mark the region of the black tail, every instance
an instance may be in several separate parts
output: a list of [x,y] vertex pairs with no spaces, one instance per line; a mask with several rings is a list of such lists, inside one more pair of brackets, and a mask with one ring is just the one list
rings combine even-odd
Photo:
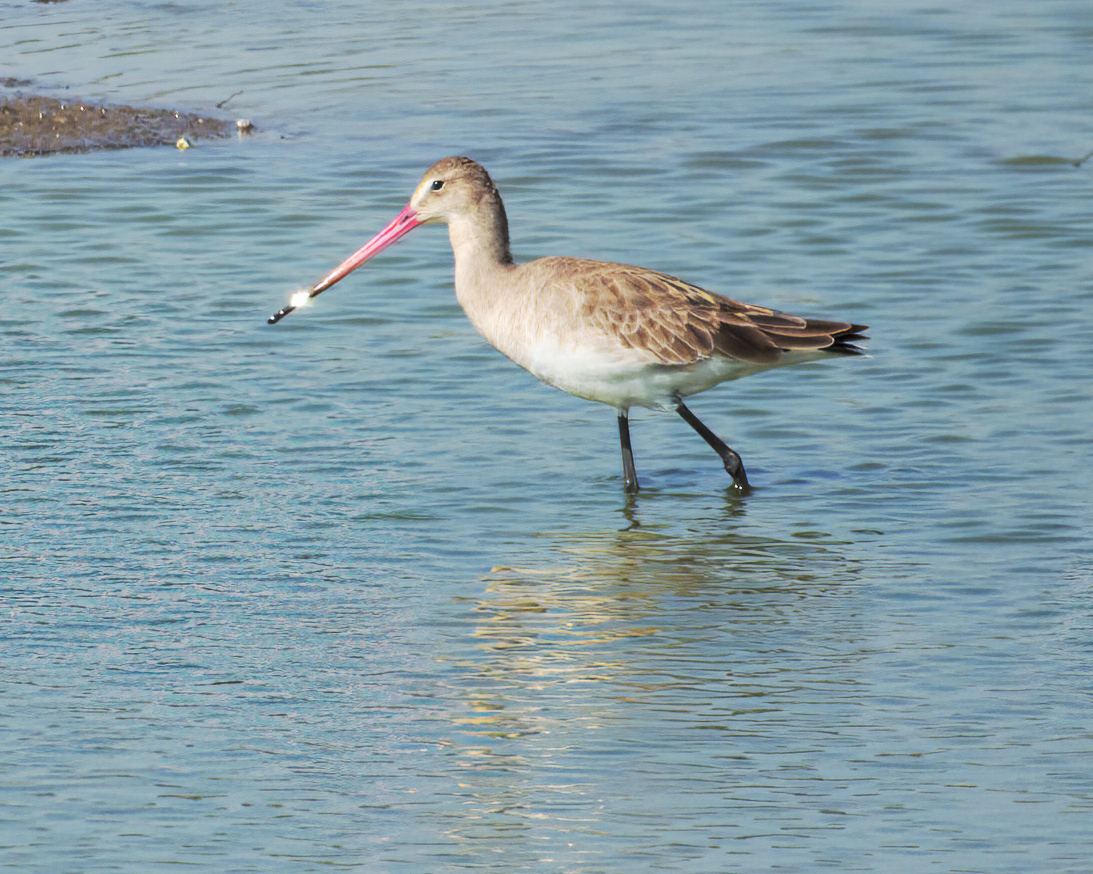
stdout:
[[854,344],[869,339],[864,332],[868,330],[868,325],[850,325],[846,329],[833,333],[833,343],[826,347],[825,351],[835,353],[856,355],[864,353],[864,349]]

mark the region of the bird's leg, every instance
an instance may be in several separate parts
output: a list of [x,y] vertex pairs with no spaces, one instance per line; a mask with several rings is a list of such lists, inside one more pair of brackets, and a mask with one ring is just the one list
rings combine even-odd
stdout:
[[748,494],[750,488],[740,456],[719,437],[710,430],[682,401],[677,399],[676,411],[720,456],[724,464],[725,469],[742,492]]
[[627,411],[621,409],[618,414],[618,425],[622,457],[624,484],[625,490],[630,493],[636,493],[639,489],[631,445]]

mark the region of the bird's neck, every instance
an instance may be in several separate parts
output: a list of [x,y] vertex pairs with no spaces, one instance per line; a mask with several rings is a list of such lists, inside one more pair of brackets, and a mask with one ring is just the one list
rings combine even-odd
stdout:
[[519,316],[522,301],[512,294],[511,273],[517,269],[510,252],[507,223],[504,211],[498,200],[497,209],[481,211],[449,221],[449,233],[455,259],[455,287],[457,299],[472,323],[485,338],[504,353],[513,357],[506,338],[511,333],[513,320]]
[[449,221],[449,235],[456,261],[474,261],[480,270],[490,266],[512,265],[513,261],[509,246],[509,235],[507,218],[502,202],[495,192],[488,192],[484,194],[488,202],[481,203],[479,209]]

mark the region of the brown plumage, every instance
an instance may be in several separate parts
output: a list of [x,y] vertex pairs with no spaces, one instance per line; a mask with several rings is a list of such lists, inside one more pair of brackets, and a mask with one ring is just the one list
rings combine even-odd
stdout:
[[664,365],[688,365],[717,354],[753,364],[776,365],[784,351],[823,350],[858,353],[852,342],[863,339],[864,326],[843,322],[802,318],[757,305],[742,303],[708,291],[671,275],[635,266],[587,260],[555,258],[542,260],[557,262],[559,271],[579,275],[584,287],[596,286],[598,294],[586,294],[582,318],[610,333],[614,333],[627,348],[647,349]]

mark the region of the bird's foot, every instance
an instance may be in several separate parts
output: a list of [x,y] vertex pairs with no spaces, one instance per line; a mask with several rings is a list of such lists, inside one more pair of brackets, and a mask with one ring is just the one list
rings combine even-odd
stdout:
[[729,474],[737,488],[745,495],[749,494],[751,490],[742,461],[738,453],[727,446],[721,456],[724,463],[725,470]]

